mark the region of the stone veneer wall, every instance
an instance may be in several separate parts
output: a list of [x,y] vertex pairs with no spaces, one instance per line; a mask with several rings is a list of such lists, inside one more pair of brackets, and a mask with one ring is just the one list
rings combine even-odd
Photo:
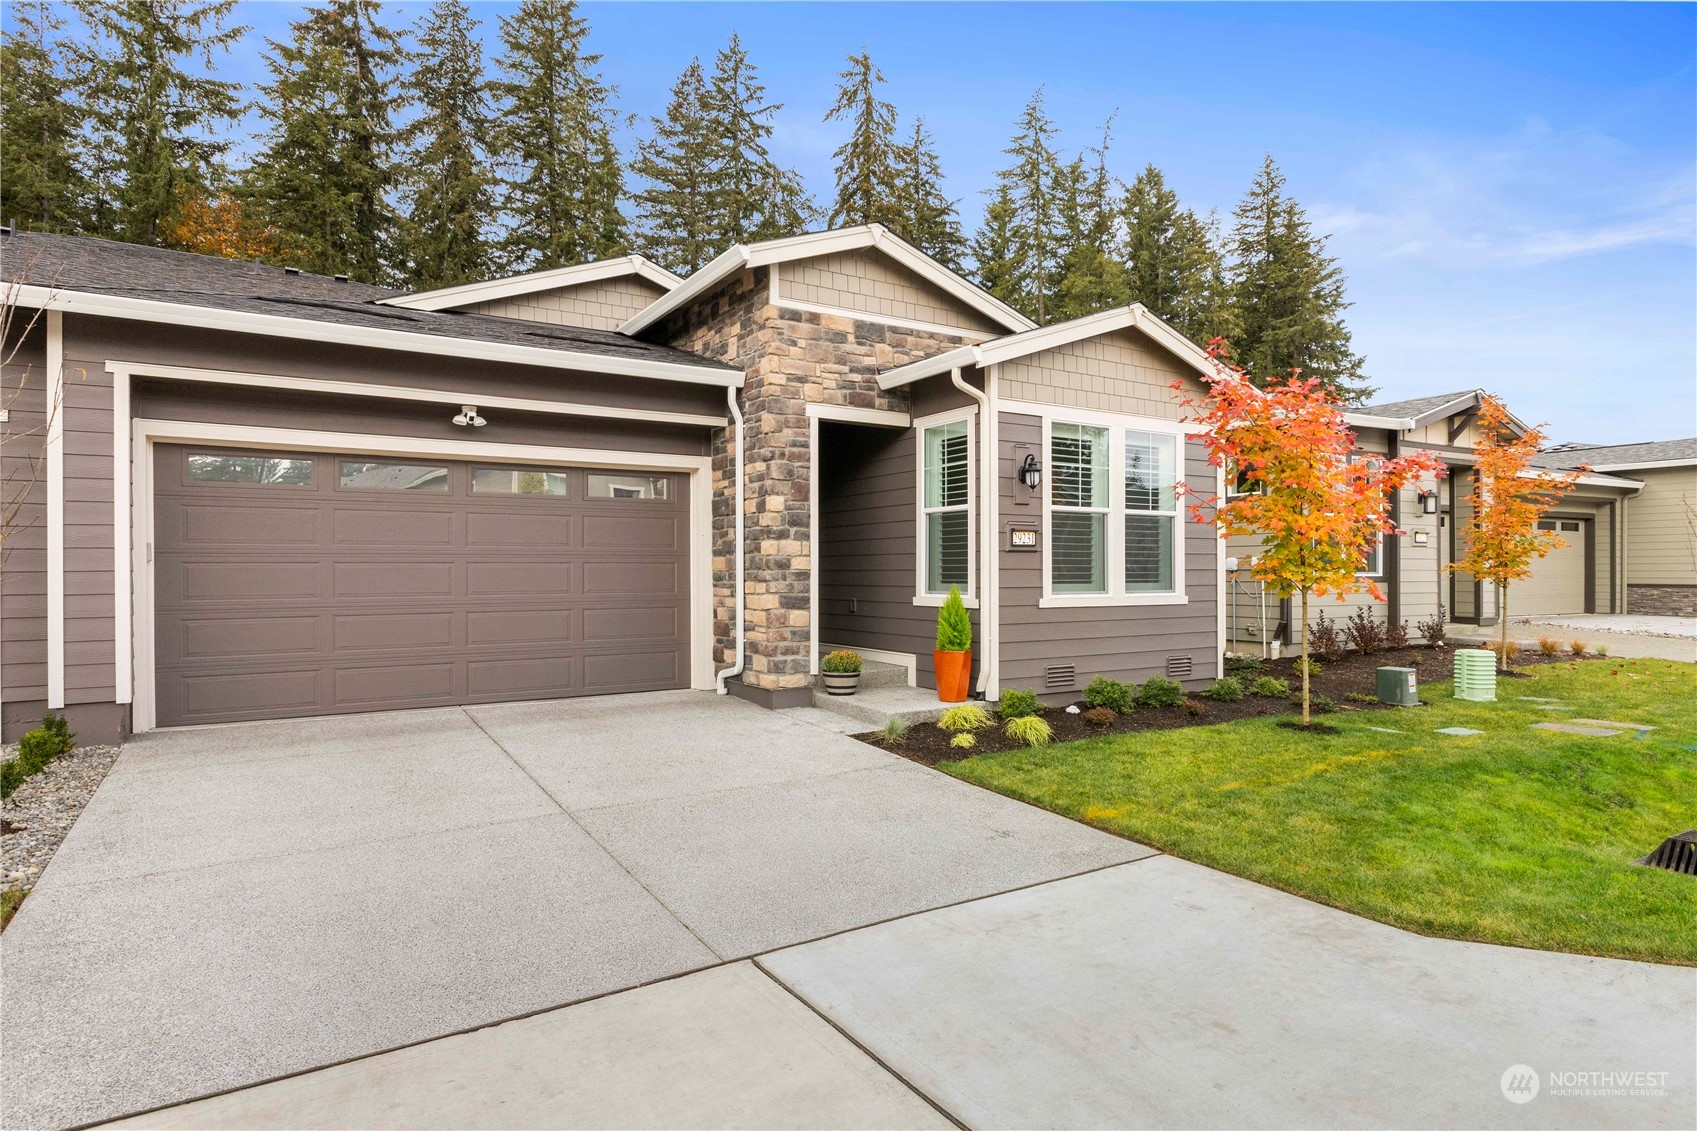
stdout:
[[1631,614],[1642,615],[1691,617],[1697,616],[1697,585],[1653,585],[1627,584],[1626,611]]
[[[964,338],[771,305],[767,269],[758,267],[667,318],[658,334],[666,343],[742,369],[747,376],[740,403],[745,416],[747,661],[743,682],[766,692],[802,692],[810,683],[811,467],[808,403],[909,411],[907,390],[880,391],[876,374],[958,347]],[[712,459],[715,665],[729,664],[734,632],[734,465],[728,429],[715,437]]]

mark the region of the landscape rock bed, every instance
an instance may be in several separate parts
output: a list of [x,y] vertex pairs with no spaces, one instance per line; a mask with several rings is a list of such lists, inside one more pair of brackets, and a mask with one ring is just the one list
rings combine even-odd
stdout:
[[[54,759],[38,772],[21,783],[0,809],[7,830],[0,837],[0,891],[28,891],[34,884],[118,757],[121,747],[100,745],[78,746]],[[15,745],[6,749],[3,760],[9,760],[17,754]]]
[[[1132,714],[1118,716],[1109,727],[1093,726],[1082,717],[1087,705],[1078,699],[1079,714],[1070,714],[1061,706],[1045,708],[1042,716],[1051,726],[1056,744],[1112,735],[1210,725],[1257,717],[1300,716],[1300,681],[1295,656],[1261,663],[1259,670],[1239,675],[1245,687],[1264,674],[1287,681],[1293,693],[1289,699],[1245,696],[1236,702],[1216,702],[1191,693],[1184,705],[1168,708],[1138,707]],[[1416,710],[1373,703],[1351,703],[1346,696],[1376,696],[1378,667],[1415,667],[1420,683],[1453,678],[1453,648],[1413,645],[1364,656],[1353,652],[1334,662],[1319,661],[1321,670],[1310,680],[1311,694],[1332,700],[1338,712]],[[1023,745],[1004,736],[998,719],[995,726],[976,731],[976,746],[965,750],[950,746],[953,735],[928,722],[912,725],[900,739],[890,739],[881,732],[861,733],[852,737],[927,766],[1019,748]],[[1568,653],[1549,657],[1540,652],[1523,652],[1513,660],[1516,668],[1578,660]],[[1314,713],[1315,722],[1336,718],[1335,714]]]

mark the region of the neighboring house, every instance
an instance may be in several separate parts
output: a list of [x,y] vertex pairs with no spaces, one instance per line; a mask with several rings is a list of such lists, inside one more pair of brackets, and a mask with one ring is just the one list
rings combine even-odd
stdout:
[[[1591,468],[1541,523],[1564,543],[1534,564],[1532,577],[1509,587],[1508,616],[1664,611],[1676,607],[1670,594],[1684,593],[1688,609],[1694,582],[1690,526],[1674,524],[1682,475],[1686,499],[1691,497],[1694,440],[1625,447],[1619,460],[1605,454],[1616,449],[1562,447],[1543,454],[1536,462],[1551,469]],[[1382,538],[1379,550],[1363,563],[1362,577],[1376,582],[1386,600],[1378,601],[1366,592],[1311,602],[1311,615],[1340,620],[1367,606],[1379,620],[1416,624],[1441,613],[1451,622],[1485,625],[1499,623],[1495,588],[1447,568],[1464,557],[1481,391],[1473,390],[1359,407],[1345,413],[1363,451],[1399,455],[1421,448],[1441,457],[1449,470],[1442,480],[1430,478],[1397,492],[1391,501],[1392,516],[1404,534]],[[1244,649],[1273,639],[1288,644],[1296,639],[1288,603],[1267,596],[1249,576],[1249,564],[1259,545],[1253,538],[1231,538],[1227,551],[1240,567],[1229,575],[1228,638]],[[1640,469],[1648,467],[1668,476],[1663,486],[1653,488]],[[1631,537],[1633,522],[1648,528],[1643,539]]]
[[1622,510],[1625,593],[1621,611],[1637,614],[1697,617],[1697,437],[1677,440],[1618,445],[1560,444],[1541,454],[1535,462],[1549,468],[1572,468],[1582,464],[1599,473],[1627,477],[1643,485],[1626,496]]
[[636,257],[415,295],[252,264],[79,238],[7,232],[0,243],[9,300],[44,313],[7,355],[6,387],[17,390],[0,456],[25,502],[0,580],[0,699],[7,738],[60,708],[87,742],[166,725],[690,687],[729,689],[771,707],[804,702],[822,649],[839,643],[900,664],[929,687],[935,606],[957,584],[974,610],[976,688],[991,699],[1016,684],[1067,698],[1099,671],[1134,680],[1165,672],[1198,689],[1219,670],[1225,612],[1219,538],[1178,511],[1173,482],[1220,484],[1182,422],[1173,384],[1198,393],[1209,363],[1196,347],[1138,306],[1043,329],[876,225],[733,248],[683,282]]

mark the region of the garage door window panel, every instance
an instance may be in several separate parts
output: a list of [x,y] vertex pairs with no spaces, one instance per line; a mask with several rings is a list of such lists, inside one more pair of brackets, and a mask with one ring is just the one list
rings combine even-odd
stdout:
[[533,468],[477,467],[471,471],[471,490],[474,495],[547,496],[569,496],[569,475],[565,471]]
[[663,501],[669,499],[669,480],[663,476],[593,472],[586,476],[587,498],[592,499],[644,500]]
[[189,453],[186,460],[187,480],[199,483],[227,483],[252,486],[310,487],[313,481],[313,461],[309,459],[215,453]]
[[342,459],[339,464],[338,484],[341,489],[367,491],[394,491],[420,493],[446,494],[450,492],[449,469],[447,465],[365,461]]

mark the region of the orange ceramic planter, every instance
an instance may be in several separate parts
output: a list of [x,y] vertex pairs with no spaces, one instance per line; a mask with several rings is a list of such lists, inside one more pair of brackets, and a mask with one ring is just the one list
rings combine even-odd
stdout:
[[935,650],[933,654],[939,701],[950,703],[964,702],[967,698],[969,689],[971,664],[971,651],[949,651]]

